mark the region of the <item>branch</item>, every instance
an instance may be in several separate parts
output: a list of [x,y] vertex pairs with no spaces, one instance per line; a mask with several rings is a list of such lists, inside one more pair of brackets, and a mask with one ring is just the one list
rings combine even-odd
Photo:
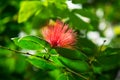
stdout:
[[0,45],[0,48],[4,49],[15,52],[15,53],[19,53],[27,55],[34,56],[39,58],[43,58],[43,57],[31,54],[27,52],[23,52],[11,49]]
[[65,69],[72,73],[84,79],[85,80],[89,80],[89,78],[87,78],[80,74],[68,68]]

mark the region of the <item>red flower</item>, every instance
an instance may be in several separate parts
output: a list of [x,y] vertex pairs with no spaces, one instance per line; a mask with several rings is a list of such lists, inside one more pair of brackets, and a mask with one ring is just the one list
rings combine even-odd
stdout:
[[58,20],[54,23],[56,24],[49,25],[43,28],[42,29],[42,33],[43,37],[47,42],[51,44],[52,47],[60,47],[73,49],[74,46],[76,42],[76,33],[70,28],[68,28],[68,25],[67,25],[62,22]]

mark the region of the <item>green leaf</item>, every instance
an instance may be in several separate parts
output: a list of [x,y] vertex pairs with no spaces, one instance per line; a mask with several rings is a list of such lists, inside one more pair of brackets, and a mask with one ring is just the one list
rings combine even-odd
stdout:
[[86,38],[80,38],[80,36],[77,40],[77,49],[81,51],[88,56],[92,56],[97,53],[97,47],[93,42]]
[[90,23],[92,26],[91,25],[92,29],[91,27],[92,30],[97,30],[97,27],[94,26],[98,26],[99,21],[98,23],[98,16],[97,18],[96,14],[92,13],[90,10],[84,9],[75,9],[71,12],[76,13],[82,16],[86,17],[90,19]]
[[22,38],[13,38],[13,40],[15,43],[17,45],[22,48],[32,50],[38,50],[45,47],[45,46],[49,48],[50,48],[50,45],[45,41],[44,40],[34,36],[26,36]]
[[30,18],[33,14],[36,14],[34,13],[42,8],[40,8],[41,4],[40,1],[22,1],[21,4],[19,12],[18,21],[20,23],[27,21],[29,17]]
[[60,47],[56,48],[56,51],[62,56],[70,59],[77,60],[87,60],[87,58],[84,53],[81,52],[76,50],[66,49],[68,48],[58,48]]
[[120,54],[119,53],[117,54],[110,55],[102,56],[98,57],[97,61],[98,59],[98,62],[102,68],[103,71],[105,71],[113,69],[117,67],[120,67]]
[[103,73],[102,72],[102,68],[100,64],[96,61],[93,61],[92,66],[93,72],[99,74]]
[[93,69],[95,73],[99,73],[99,74],[103,72],[101,71],[106,71],[117,68],[118,67],[120,67],[120,57],[119,59],[120,56],[119,51],[120,53],[120,49],[118,48],[112,48],[108,47],[106,50],[100,53],[100,57],[99,55],[96,59],[97,60],[93,62]]
[[11,58],[7,58],[5,62],[4,61],[4,65],[6,65],[8,70],[11,72],[13,72],[15,69],[15,60],[12,56]]
[[59,59],[63,65],[64,65],[72,70],[76,71],[77,72],[85,72],[89,70],[89,64],[88,66],[87,62],[79,60],[71,60],[63,57],[59,57]]
[[34,57],[29,57],[28,60],[31,64],[38,68],[45,70],[51,70],[56,69],[56,66],[51,62],[40,58]]
[[88,30],[93,30],[93,27],[89,24],[85,22],[80,18],[76,15],[74,14],[76,13],[71,12],[69,15],[70,20],[70,24],[74,27],[79,30],[83,29]]
[[64,65],[59,61],[58,56],[51,56],[50,59],[51,60],[55,63],[56,66],[60,67],[64,67]]
[[18,58],[16,58],[15,69],[15,70],[17,73],[21,73],[25,71],[27,65],[26,58],[25,56],[18,54]]
[[45,20],[43,19],[48,19],[54,17],[53,13],[49,7],[44,7],[46,8],[42,8],[41,10],[42,11],[37,14],[37,15],[39,18]]
[[109,55],[118,54],[116,53],[120,52],[120,48],[115,48],[107,47],[109,48],[105,49],[106,50],[101,53],[102,57],[104,55]]
[[18,47],[19,43],[18,42],[19,38],[17,37],[13,38],[12,39],[13,41]]
[[72,0],[72,3],[77,3],[75,4],[82,3],[86,3],[88,1],[86,0]]
[[60,75],[57,80],[75,80],[72,76],[72,75],[65,73],[64,73]]

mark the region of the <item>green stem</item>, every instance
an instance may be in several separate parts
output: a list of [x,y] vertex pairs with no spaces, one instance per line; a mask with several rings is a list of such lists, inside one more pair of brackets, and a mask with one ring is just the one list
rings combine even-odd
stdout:
[[65,69],[72,73],[84,79],[85,80],[89,80],[89,78],[87,78],[80,74],[68,68]]
[[51,56],[51,54],[49,53],[51,50],[53,48],[50,48],[50,50],[46,49],[44,45],[44,50],[45,50],[47,54],[45,56],[44,54],[44,59],[49,60],[49,59]]
[[43,58],[40,56],[34,55],[27,52],[23,52],[11,49],[0,45],[0,48],[4,49],[15,52],[15,53],[19,53],[27,55],[34,56],[39,58]]
[[100,47],[99,51],[98,52],[98,56],[99,56],[101,52],[105,42],[107,41],[105,39],[104,41]]

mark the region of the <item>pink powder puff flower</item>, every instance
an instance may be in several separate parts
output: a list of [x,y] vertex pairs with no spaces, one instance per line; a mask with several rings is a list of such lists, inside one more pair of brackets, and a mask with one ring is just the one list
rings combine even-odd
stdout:
[[69,26],[65,24],[59,20],[55,20],[57,21],[53,24],[46,26],[41,29],[42,32],[41,32],[43,36],[44,39],[49,43],[50,43],[51,47],[60,47],[65,48],[74,49],[74,46],[76,42],[76,34],[73,29],[67,27]]

